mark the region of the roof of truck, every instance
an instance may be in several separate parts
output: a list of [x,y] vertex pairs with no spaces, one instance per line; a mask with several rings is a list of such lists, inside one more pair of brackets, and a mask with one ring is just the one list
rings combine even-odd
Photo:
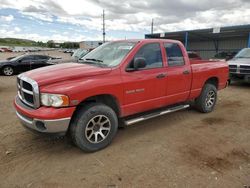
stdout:
[[126,42],[124,41],[129,42],[159,42],[163,41],[168,42],[173,42],[177,43],[181,41],[169,39],[159,39],[155,38],[157,39],[131,39],[121,40],[111,41],[114,42]]

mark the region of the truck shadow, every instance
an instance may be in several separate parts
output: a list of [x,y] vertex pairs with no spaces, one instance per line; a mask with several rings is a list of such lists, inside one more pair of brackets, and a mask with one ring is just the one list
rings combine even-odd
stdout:
[[237,87],[246,88],[250,88],[250,83],[248,83],[241,81],[234,81],[228,86],[231,87]]
[[[6,164],[19,159],[20,158],[24,158],[29,159],[34,155],[39,157],[46,156],[52,156],[52,155],[63,158],[68,156],[75,157],[82,155],[95,155],[99,156],[106,153],[111,153],[115,150],[120,150],[121,146],[126,147],[132,143],[136,142],[141,139],[139,137],[147,135],[150,139],[152,132],[163,131],[169,132],[165,130],[172,126],[180,126],[184,125],[181,122],[189,116],[189,115],[199,113],[193,110],[184,110],[186,111],[181,111],[144,121],[134,125],[125,128],[119,129],[116,136],[113,141],[111,145],[104,149],[100,151],[93,153],[87,153],[83,152],[75,146],[69,136],[59,137],[45,137],[41,135],[34,134],[27,130],[21,130],[21,131],[8,136],[16,138],[13,142],[9,144],[9,148],[6,148],[6,143],[4,149],[5,151],[10,150],[10,154],[3,156],[0,162]],[[134,140],[137,136],[138,139]]]

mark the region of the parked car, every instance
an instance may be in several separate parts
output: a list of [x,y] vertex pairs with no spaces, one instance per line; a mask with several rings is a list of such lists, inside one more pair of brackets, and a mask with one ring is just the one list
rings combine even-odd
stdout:
[[189,51],[187,52],[188,54],[189,59],[196,60],[202,60],[202,59],[198,53],[193,51]]
[[12,50],[8,48],[4,48],[6,47],[0,49],[2,50],[0,51],[5,52],[12,52]]
[[70,53],[72,55],[73,54],[75,50],[73,49],[65,49],[64,48],[63,53]]
[[250,82],[250,48],[245,48],[241,50],[232,60],[228,61],[230,73],[230,80],[242,80],[246,82]]
[[226,62],[218,61],[210,61],[199,63],[199,61],[190,61],[182,43],[178,41],[161,39],[146,39],[142,40],[128,40],[105,43],[86,55],[81,63],[67,63],[39,69],[35,70],[19,75],[17,80],[18,88],[18,94],[14,102],[17,116],[25,127],[37,132],[63,135],[69,132],[75,144],[84,151],[91,152],[99,150],[109,145],[116,134],[119,123],[129,125],[145,120],[172,112],[188,108],[189,102],[194,100],[196,108],[201,112],[206,113],[213,111],[217,100],[217,91],[226,87],[228,78],[228,66]]
[[84,57],[89,51],[84,49],[83,49],[80,48],[76,50],[72,55],[72,57],[77,60],[78,60]]
[[73,55],[68,58],[60,59],[62,58],[58,59],[60,58],[56,59],[51,59],[48,61],[54,64],[65,63],[76,62],[81,61],[80,59],[84,57],[84,54],[85,56],[88,52],[88,50],[81,49],[77,49],[73,54]]
[[227,61],[233,58],[237,53],[237,52],[228,51],[225,51],[217,53],[214,57],[215,59],[219,59]]
[[52,65],[54,64],[47,61],[52,58],[52,57],[44,55],[20,55],[22,56],[15,57],[9,60],[6,60],[0,61],[0,67],[1,73],[7,76],[10,76],[16,73],[24,72],[27,71],[38,68],[50,65]]

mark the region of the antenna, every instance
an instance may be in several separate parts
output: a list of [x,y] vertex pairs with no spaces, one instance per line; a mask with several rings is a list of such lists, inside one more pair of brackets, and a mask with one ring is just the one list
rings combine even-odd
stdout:
[[151,34],[153,34],[153,31],[154,27],[153,29],[154,25],[154,19],[152,19],[151,26]]
[[105,10],[103,10],[103,16],[102,14],[103,18],[103,43],[105,43],[105,34],[106,36],[105,29]]

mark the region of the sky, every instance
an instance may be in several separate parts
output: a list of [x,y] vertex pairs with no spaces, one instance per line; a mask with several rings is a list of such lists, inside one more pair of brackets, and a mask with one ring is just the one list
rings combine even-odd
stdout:
[[38,0],[0,0],[0,37],[22,38],[45,42],[49,40],[68,41],[102,40],[102,11],[105,10],[106,20],[106,40],[145,38],[144,35],[151,32],[151,20],[154,19],[154,32],[157,33],[172,31],[186,30],[208,28],[246,24],[250,24],[250,0],[126,0]]

